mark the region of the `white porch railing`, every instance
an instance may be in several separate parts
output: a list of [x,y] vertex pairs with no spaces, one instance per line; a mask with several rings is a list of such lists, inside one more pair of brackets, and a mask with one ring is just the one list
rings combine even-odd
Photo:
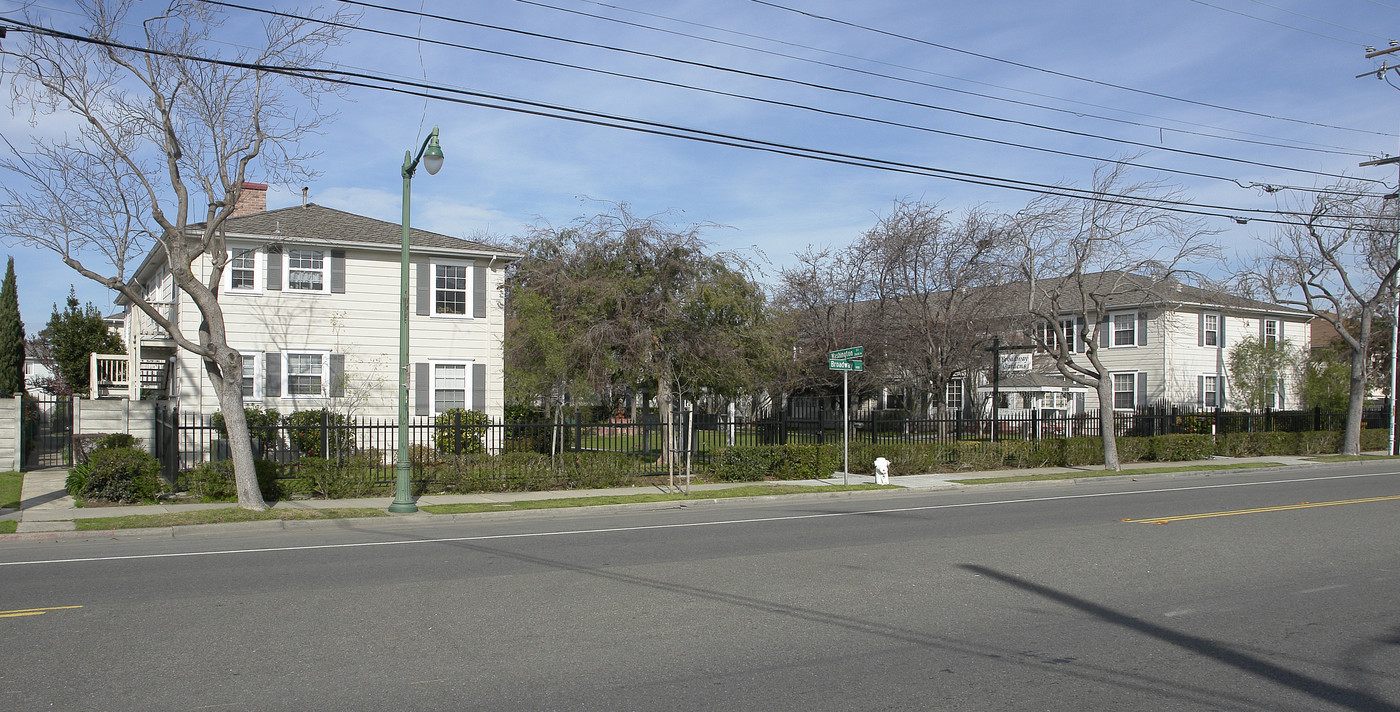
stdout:
[[[131,357],[127,355],[112,355],[92,353],[90,357],[90,399],[98,399],[104,392],[127,391],[129,395],[132,389]],[[139,399],[139,395],[132,400]],[[136,386],[139,390],[139,381]]]
[[[129,318],[135,323],[129,326],[129,337],[144,338],[169,339],[169,333],[152,319],[143,311],[133,307]],[[173,302],[150,302],[153,307],[173,322],[175,321],[175,306]]]

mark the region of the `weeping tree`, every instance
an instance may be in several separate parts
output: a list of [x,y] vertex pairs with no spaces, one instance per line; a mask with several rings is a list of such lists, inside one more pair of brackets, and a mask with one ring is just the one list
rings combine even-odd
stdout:
[[[228,341],[218,286],[229,259],[223,232],[251,169],[272,182],[300,184],[312,175],[300,142],[330,118],[321,101],[328,88],[312,71],[326,50],[339,42],[349,15],[320,16],[339,24],[324,24],[314,17],[269,17],[260,35],[238,30],[236,50],[217,40],[223,16],[213,6],[192,0],[172,0],[151,17],[137,16],[134,2],[91,0],[79,4],[81,28],[71,34],[52,29],[31,15],[16,23],[1,49],[0,77],[10,89],[11,105],[51,128],[18,143],[6,137],[9,153],[0,158],[3,180],[0,232],[9,243],[49,249],[78,273],[120,293],[183,348],[199,356],[216,392],[228,433],[240,506],[265,509],[257,484],[241,394],[243,361]],[[185,331],[145,298],[140,285],[126,282],[126,263],[151,245],[168,265],[176,287],[199,313],[198,332]]]
[[[663,424],[670,431],[677,398],[709,394],[733,396],[756,387],[776,350],[767,319],[767,299],[745,262],[733,253],[712,251],[702,234],[713,225],[676,223],[670,214],[639,216],[620,203],[595,216],[580,218],[564,229],[540,224],[516,242],[525,257],[516,264],[508,282],[507,373],[535,390],[530,396],[561,404],[563,394],[611,401],[610,395],[645,387],[656,393]],[[669,451],[660,462],[670,463]]]

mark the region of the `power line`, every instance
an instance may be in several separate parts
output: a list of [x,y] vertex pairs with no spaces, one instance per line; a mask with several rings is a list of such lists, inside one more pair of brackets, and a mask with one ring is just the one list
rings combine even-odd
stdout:
[[[1272,20],[1252,15],[1199,0],[1190,0],[1191,2],[1225,12],[1261,22],[1349,45],[1354,46],[1358,43],[1345,40],[1339,38]],[[1256,4],[1276,10],[1359,34],[1365,36],[1384,40],[1388,38],[1300,13],[1284,8],[1255,0],[1249,0]]]
[[[1076,137],[1110,142],[1147,150],[1162,151],[1200,158],[1204,158],[1347,181],[1348,176],[1298,168],[1122,139],[971,112],[914,101],[750,71],[573,39],[431,13],[426,17],[442,21],[583,46],[612,52],[616,52],[761,79],[943,112],[966,117],[1063,134]],[[421,15],[415,11],[385,6],[359,0],[338,0],[343,3],[412,16]],[[215,0],[204,0],[209,4],[269,14],[284,14],[278,12]],[[468,46],[452,45],[475,51],[499,53]],[[701,90],[691,85],[679,85],[685,88]],[[1224,179],[1239,184],[1235,179]],[[932,129],[925,130],[942,133]]]
[[[1166,211],[1245,222],[1249,220],[1280,225],[1295,225],[1282,217],[1307,217],[1308,213],[1199,204],[1177,200],[1140,197],[984,175],[774,142],[485,93],[459,89],[445,89],[425,83],[328,68],[288,67],[203,57],[127,45],[113,41],[81,36],[6,18],[1,19],[41,35],[140,53],[314,80],[345,86],[372,89],[480,107],[673,138],[771,153],[850,166],[952,180],[958,182],[1036,194],[1139,207],[1153,207]],[[461,96],[435,96],[433,90]],[[367,84],[365,80],[386,83],[390,85]],[[1239,216],[1246,213],[1256,215],[1247,219]]]
[[749,0],[752,2],[785,11],[886,36],[1037,72],[1072,80],[1203,107],[1251,116],[1324,128],[1380,136],[1390,137],[1382,132],[1326,124],[1299,119],[1278,116],[1179,97],[1093,79],[975,52],[933,42],[852,22],[784,6],[767,0]]
[[[1241,180],[1202,172],[1170,168],[1123,159],[1114,159],[960,133],[779,100],[695,86],[681,83],[601,69],[439,40],[428,39],[392,31],[315,19],[314,21],[341,28],[424,43],[478,52],[498,56],[650,83],[687,90],[740,99],[849,119],[1003,146],[1098,162],[1117,162],[1139,168],[1179,175],[1226,182],[1247,188],[1257,187],[1273,192],[1284,189],[1321,193],[1339,193],[1335,190],[1283,185],[1244,184]],[[294,19],[314,19],[290,13],[249,7],[237,4],[207,0],[213,4]],[[1198,154],[1216,158],[1207,154]]]
[[1193,122],[989,83],[831,50],[621,6],[594,0],[577,0],[593,5],[738,36],[937,77],[941,77],[1015,93],[1181,124],[1223,132],[1272,140],[1264,141],[1189,130],[1096,114],[977,92],[816,60],[810,58],[624,20],[599,14],[561,7],[536,0],[513,0],[519,3],[619,24],[798,61],[929,88],[1075,116],[1176,133],[1285,149],[1358,157],[1370,156],[1346,148],[1296,140],[1292,144],[1276,143],[1288,139],[1257,133]]

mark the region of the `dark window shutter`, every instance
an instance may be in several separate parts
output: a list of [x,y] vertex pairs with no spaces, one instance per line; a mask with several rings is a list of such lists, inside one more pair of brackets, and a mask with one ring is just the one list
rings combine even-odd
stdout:
[[471,370],[472,391],[471,396],[471,409],[485,412],[486,388],[486,365],[477,363],[472,365]]
[[485,318],[487,314],[487,268],[485,264],[478,262],[474,264],[473,281],[473,317],[478,318]]
[[1142,346],[1147,345],[1148,341],[1147,333],[1148,331],[1148,318],[1146,312],[1140,310],[1137,314],[1137,345]]
[[1285,337],[1285,323],[1280,319],[1277,323],[1277,332],[1278,340],[1280,344],[1284,341]]
[[420,415],[431,415],[430,408],[430,396],[431,380],[430,365],[426,362],[417,362],[415,366],[414,376],[415,402],[415,414]]
[[344,354],[331,354],[329,357],[329,375],[330,379],[329,390],[330,397],[343,397],[345,393],[344,385],[344,376],[345,358]]
[[281,353],[270,352],[265,354],[264,372],[265,378],[264,395],[268,397],[281,397]]
[[1076,336],[1074,345],[1076,346],[1075,352],[1078,353],[1085,350],[1084,337],[1086,326],[1086,320],[1080,316],[1075,319],[1075,326]]
[[1206,313],[1201,313],[1198,318],[1198,346],[1202,347],[1206,346],[1205,336],[1206,336]]
[[1147,373],[1143,372],[1137,372],[1137,390],[1135,407],[1141,408],[1147,406]]
[[1077,393],[1074,395],[1075,405],[1075,410],[1076,414],[1083,413],[1086,407],[1086,394],[1082,393]]
[[1110,339],[1110,318],[1106,313],[1099,322],[1098,331],[1098,342],[1100,348],[1108,348],[1111,342]]
[[433,277],[430,263],[424,261],[417,264],[417,305],[416,314],[422,316],[428,316],[432,314],[432,283]]
[[268,249],[267,256],[266,287],[268,291],[280,291],[282,288],[282,253],[280,248],[272,247]]
[[1219,316],[1218,327],[1217,348],[1224,348],[1226,336],[1226,316],[1222,311]]
[[331,292],[342,294],[346,292],[346,254],[344,250],[331,250]]
[[1206,401],[1206,391],[1204,385],[1205,376],[1201,374],[1198,378],[1198,394],[1197,403],[1204,407],[1210,407],[1212,404]]

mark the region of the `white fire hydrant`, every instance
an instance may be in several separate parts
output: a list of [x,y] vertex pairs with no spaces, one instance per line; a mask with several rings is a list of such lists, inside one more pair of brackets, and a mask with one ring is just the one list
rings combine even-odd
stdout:
[[885,485],[889,485],[889,467],[891,462],[882,456],[875,459],[873,464],[875,469],[876,484]]

